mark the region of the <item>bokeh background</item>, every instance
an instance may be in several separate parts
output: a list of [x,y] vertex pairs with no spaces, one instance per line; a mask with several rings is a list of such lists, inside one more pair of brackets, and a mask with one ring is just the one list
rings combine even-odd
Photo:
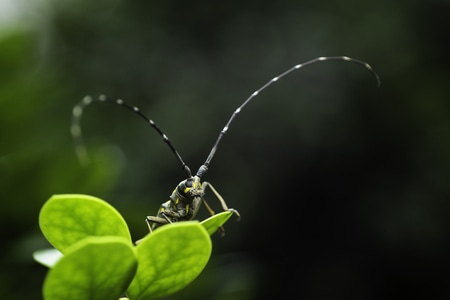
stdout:
[[[84,168],[77,160],[69,131],[72,107],[86,95],[105,94],[138,106],[163,129],[194,172],[204,162],[220,130],[238,105],[269,79],[298,63],[320,56],[347,55],[369,62],[379,74],[383,83],[379,89],[364,67],[341,62],[319,63],[295,72],[255,98],[235,120],[219,149],[204,180],[210,181],[231,206],[241,211],[242,222],[228,221],[226,237],[213,236],[214,251],[206,270],[192,285],[169,299],[400,299],[450,299],[449,273],[450,269],[450,91],[448,19],[450,4],[449,0],[234,1],[0,0],[0,295],[8,299],[41,299],[41,287],[47,270],[32,260],[33,251],[48,246],[38,227],[39,208],[54,193],[84,193],[103,198],[119,209],[129,224],[134,240],[146,234],[145,215],[153,215],[184,175],[173,156],[154,130],[133,114],[114,105],[91,105],[84,113],[83,128],[92,163]],[[207,194],[210,203],[220,210],[212,194]]]

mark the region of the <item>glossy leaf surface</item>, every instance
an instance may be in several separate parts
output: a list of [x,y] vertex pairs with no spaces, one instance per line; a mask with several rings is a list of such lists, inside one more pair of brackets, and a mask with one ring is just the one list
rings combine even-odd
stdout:
[[103,300],[119,299],[122,294],[128,286],[134,276],[137,266],[137,261],[134,249],[127,239],[120,237],[88,237],[68,248],[65,255],[61,258],[49,272],[44,282],[43,293],[44,299],[49,300]]
[[39,219],[39,224],[42,232],[49,242],[64,254],[66,248],[88,236],[121,236],[131,241],[131,239],[128,227],[124,219],[116,209],[106,202],[96,197],[86,195],[70,194],[54,195],[45,203],[40,212]]
[[163,226],[146,236],[136,247],[139,264],[136,275],[127,292],[128,296],[133,300],[158,299],[172,294],[182,289],[195,279],[205,267],[210,257],[212,249],[211,240],[207,231],[198,221],[190,221],[188,222],[181,222]]

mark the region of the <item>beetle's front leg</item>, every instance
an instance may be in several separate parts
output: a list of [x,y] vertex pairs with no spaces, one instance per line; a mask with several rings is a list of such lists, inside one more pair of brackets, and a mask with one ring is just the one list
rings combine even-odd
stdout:
[[[240,220],[240,216],[239,212],[236,209],[230,208],[229,209],[224,199],[223,198],[211,184],[211,183],[204,181],[202,185],[202,186],[205,191],[208,186],[213,192],[219,201],[224,211],[229,211],[236,215],[238,221]],[[203,201],[206,207],[210,213],[212,215],[216,214],[215,213],[211,208],[204,198]]]
[[154,224],[163,225],[170,223],[171,223],[169,219],[165,218],[158,217],[154,216],[147,216],[145,220],[148,226],[150,232],[152,232],[154,228],[153,227]]
[[162,215],[166,218],[170,217],[171,218],[180,218],[181,216],[182,215],[178,212],[176,211],[166,210],[162,212],[161,211],[161,215]]
[[[145,219],[145,221],[149,229],[149,232],[152,233],[154,228],[154,224],[163,225],[170,223],[171,222],[167,219],[159,217],[153,216],[147,216]],[[136,245],[142,241],[142,239],[140,239],[135,242]]]
[[[208,182],[204,181],[202,185],[203,190],[207,190],[206,189],[208,186],[213,192],[219,201],[224,211],[229,211],[236,215],[239,222],[240,218],[240,215],[238,211],[232,208],[228,208],[227,204],[223,198],[212,185]],[[211,216],[215,215],[215,213],[203,197],[202,199],[204,204],[207,209],[211,215]],[[223,236],[225,235],[225,230],[223,226],[220,226],[219,229],[220,234]]]

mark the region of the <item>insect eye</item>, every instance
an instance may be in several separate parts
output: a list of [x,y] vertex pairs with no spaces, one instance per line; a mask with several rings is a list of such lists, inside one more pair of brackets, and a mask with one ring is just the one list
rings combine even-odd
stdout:
[[182,184],[179,184],[177,188],[178,192],[179,193],[183,195],[186,195],[186,190],[190,189],[188,188],[186,188],[185,184],[181,183]]
[[193,184],[193,180],[191,179],[187,179],[185,183],[185,186],[188,187],[192,187]]

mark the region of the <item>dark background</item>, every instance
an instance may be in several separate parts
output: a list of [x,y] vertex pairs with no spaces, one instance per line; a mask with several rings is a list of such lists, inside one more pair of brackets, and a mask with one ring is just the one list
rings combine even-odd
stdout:
[[[358,65],[341,62],[318,63],[295,72],[259,95],[240,114],[225,137],[204,179],[211,182],[227,201],[242,214],[241,222],[228,221],[226,237],[213,236],[213,255],[205,271],[191,286],[169,299],[448,299],[450,295],[449,275],[450,195],[450,110],[448,20],[450,3],[444,0],[400,1],[383,0],[305,1],[57,1],[14,1],[17,14],[0,13],[0,222],[1,241],[0,295],[9,299],[41,299],[41,287],[47,270],[32,260],[32,251],[48,246],[38,227],[38,210],[53,193],[85,193],[101,197],[117,207],[128,221],[134,240],[147,233],[144,216],[153,215],[184,175],[175,159],[155,131],[130,112],[111,105],[94,104],[85,111],[83,128],[92,163],[84,168],[77,161],[69,132],[72,107],[86,95],[105,94],[138,106],[162,128],[194,172],[204,162],[214,142],[230,115],[254,90],[291,66],[319,56],[347,55],[369,62],[381,76],[382,86],[377,89],[368,72]],[[220,210],[211,192],[208,201]]]

